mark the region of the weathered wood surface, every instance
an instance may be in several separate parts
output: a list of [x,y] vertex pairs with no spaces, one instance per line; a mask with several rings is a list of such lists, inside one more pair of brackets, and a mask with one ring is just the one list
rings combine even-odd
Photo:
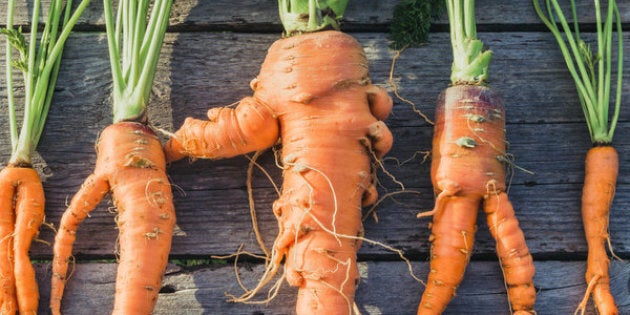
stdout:
[[[575,90],[553,39],[539,23],[529,1],[489,1],[478,2],[480,37],[495,53],[490,71],[493,86],[502,92],[506,102],[508,139],[516,165],[534,174],[515,169],[509,193],[537,264],[538,314],[571,314],[584,292],[583,274],[586,249],[579,211],[584,155],[590,144]],[[150,116],[155,125],[170,132],[188,116],[203,117],[210,106],[228,105],[251,93],[248,82],[256,75],[267,48],[279,35],[274,1],[243,1],[242,5],[232,6],[233,1],[189,1],[175,2],[155,84]],[[94,143],[99,131],[111,121],[108,91],[111,83],[100,1],[94,1],[67,45],[54,102],[39,149],[42,160],[36,165],[46,177],[47,221],[56,226],[66,204],[91,170],[95,158]],[[173,239],[172,259],[179,262],[210,262],[210,256],[232,254],[243,243],[245,250],[258,251],[252,231],[246,188],[247,159],[242,157],[220,161],[176,162],[168,170],[175,186],[175,199],[181,233]],[[386,199],[377,207],[378,223],[370,218],[365,222],[366,237],[400,248],[412,261],[416,274],[426,278],[428,250],[428,221],[414,218],[418,212],[431,209],[433,201],[428,161],[423,163],[422,152],[429,151],[432,128],[405,103],[396,99],[393,114],[387,122],[396,137],[395,145],[383,165],[409,193]],[[413,101],[430,118],[437,95],[448,83],[451,50],[443,19],[436,23],[436,31],[425,46],[407,49],[397,61],[392,83],[388,78],[394,52],[389,48],[386,30],[396,1],[365,0],[352,2],[344,27],[364,45],[371,64],[372,81],[391,90],[395,83],[401,96]],[[268,306],[226,304],[224,292],[240,293],[231,264],[214,263],[190,268],[173,266],[166,278],[158,306],[157,314],[291,314],[294,291],[288,287]],[[65,314],[108,313],[116,264],[101,262],[114,259],[116,232],[111,204],[105,201],[81,227],[74,253],[79,261],[64,302]],[[366,314],[413,314],[423,287],[410,277],[403,262],[392,252],[366,244],[359,253],[364,273],[356,301]],[[448,314],[508,314],[501,273],[494,255],[494,244],[480,215],[476,246],[470,267],[456,299],[449,305]],[[630,202],[630,162],[630,111],[623,110],[615,140],[619,150],[621,165],[619,181],[610,221],[611,242],[617,256],[630,259],[630,213],[625,210]],[[270,206],[277,195],[267,177],[256,171],[253,182],[260,224],[266,241],[271,243],[277,227]],[[630,314],[630,263],[615,260],[612,270],[615,294],[623,314]],[[45,261],[38,267],[42,294],[41,313],[46,314],[51,247],[40,242],[32,247],[33,258]],[[8,159],[5,114],[0,115],[0,161]],[[240,264],[243,277],[250,281],[261,272],[261,265],[253,261]],[[396,192],[402,188],[380,171],[381,193]],[[265,154],[260,162],[279,182],[279,173],[270,154]],[[18,23],[27,24],[28,2],[18,1]],[[630,2],[621,2],[620,7],[625,24],[630,22]],[[0,77],[0,111],[5,112],[5,83]],[[40,238],[47,242],[53,241],[53,230],[43,226]],[[630,78],[627,73],[623,91],[630,91]],[[630,46],[630,35],[625,34],[626,52]],[[579,1],[581,6],[590,7],[590,1]],[[6,3],[0,3],[0,12],[4,12]]]

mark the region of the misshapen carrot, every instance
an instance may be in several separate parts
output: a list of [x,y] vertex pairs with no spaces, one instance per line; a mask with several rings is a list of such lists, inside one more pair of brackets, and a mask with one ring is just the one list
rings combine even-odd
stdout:
[[534,271],[533,261],[525,243],[524,236],[514,216],[514,212],[505,192],[505,169],[506,153],[505,130],[505,113],[501,97],[489,87],[477,85],[456,85],[445,90],[439,97],[436,111],[433,144],[431,177],[437,197],[433,214],[432,234],[430,240],[432,244],[430,270],[425,290],[417,314],[441,314],[453,297],[462,278],[473,247],[476,218],[481,204],[487,215],[488,225],[497,243],[497,253],[501,261],[509,297],[514,312],[534,313],[535,289],[532,282]]
[[97,160],[93,174],[88,177],[62,216],[54,247],[53,270],[50,306],[53,314],[60,314],[61,300],[68,276],[68,266],[72,258],[72,249],[79,225],[110,190],[118,213],[116,222],[119,230],[119,265],[117,273],[115,298],[113,314],[150,314],[153,310],[161,285],[161,281],[168,261],[175,218],[171,188],[165,172],[165,160],[161,144],[151,129],[144,124],[132,122],[121,122],[109,126],[101,133],[97,146]]
[[39,233],[39,228],[44,220],[44,207],[45,203],[43,187],[40,179],[34,168],[9,165],[0,171],[0,265],[2,272],[0,276],[0,314],[14,314],[18,312],[22,314],[37,314],[39,297],[38,288],[34,269],[31,263],[28,253],[32,242]]
[[604,146],[595,146],[588,151],[585,162],[585,181],[583,186],[582,203],[582,215],[588,248],[587,268],[585,276],[588,287],[585,301],[581,304],[580,309],[584,308],[588,297],[592,294],[594,303],[598,310],[599,314],[613,315],[619,313],[610,290],[609,260],[606,248],[609,238],[608,230],[610,209],[614,196],[619,165],[617,150],[612,146],[606,145]]
[[243,99],[235,109],[210,109],[208,122],[187,118],[183,125],[165,145],[165,152],[171,161],[187,156],[194,158],[224,158],[273,146],[280,136],[282,143],[283,186],[280,198],[274,202],[273,209],[279,223],[279,234],[274,243],[269,266],[258,287],[234,300],[249,301],[266,284],[270,281],[279,269],[281,262],[285,259],[285,275],[289,284],[299,287],[296,310],[300,314],[352,314],[355,288],[358,278],[356,256],[363,230],[361,220],[361,205],[375,200],[376,192],[371,174],[371,150],[379,157],[383,156],[392,146],[392,134],[382,121],[386,119],[392,107],[392,101],[385,90],[370,84],[367,61],[360,44],[349,35],[336,31],[323,31],[293,36],[276,41],[270,48],[258,76],[250,83],[255,95]]

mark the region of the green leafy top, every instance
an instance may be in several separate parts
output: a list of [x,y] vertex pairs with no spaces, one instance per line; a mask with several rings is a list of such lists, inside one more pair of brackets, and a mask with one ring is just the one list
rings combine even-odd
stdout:
[[404,0],[395,6],[392,20],[389,31],[390,37],[392,41],[391,47],[394,49],[401,49],[408,46],[413,46],[425,43],[428,39],[429,29],[433,20],[441,15],[444,11],[444,0]]
[[284,35],[288,37],[303,33],[320,31],[329,27],[338,30],[340,29],[340,22],[342,18],[349,0],[278,0],[280,19],[284,28]]
[[477,84],[481,85],[486,84],[488,77],[488,71],[490,62],[492,58],[492,51],[484,49],[484,45],[477,37],[475,14],[474,8],[475,4],[475,0],[447,0],[447,9],[450,28],[450,34],[453,52],[453,62],[451,74],[451,81],[453,85],[462,84]]
[[[74,26],[90,1],[82,0],[73,14],[71,11],[72,1],[68,0],[64,11],[64,0],[52,0],[46,22],[38,43],[37,38],[39,19],[41,8],[41,0],[36,0],[33,7],[29,44],[20,29],[13,29],[14,0],[9,0],[7,7],[7,27],[0,30],[7,38],[6,59],[6,69],[7,95],[12,151],[9,163],[14,165],[31,164],[31,156],[37,146],[43,130],[52,99],[60,64],[64,44]],[[13,67],[21,71],[23,76],[25,89],[24,114],[19,135],[13,87]],[[18,59],[13,59],[13,48],[19,53]],[[64,16],[62,29],[59,29],[62,14]]]
[[155,0],[149,16],[149,8],[150,0],[119,0],[116,17],[114,17],[111,0],[104,0],[104,6],[111,70],[113,78],[113,119],[114,123],[122,121],[146,122],[146,108],[149,101],[152,86],[163,41],[168,24],[172,0]]
[[[594,54],[587,43],[580,37],[576,6],[573,0],[571,2],[571,6],[573,21],[573,30],[568,23],[557,1],[553,0],[545,0],[546,12],[542,9],[538,0],[533,0],[534,8],[543,22],[550,30],[555,37],[577,89],[579,98],[588,126],[592,143],[597,144],[611,144],[619,115],[621,101],[623,69],[623,42],[621,19],[615,0],[609,0],[605,20],[602,24],[601,4],[599,0],[595,0],[595,9],[597,28],[597,50]],[[617,36],[617,62],[616,66],[617,76],[614,111],[610,119],[609,115],[612,69],[614,31]],[[561,29],[558,25],[559,21]]]

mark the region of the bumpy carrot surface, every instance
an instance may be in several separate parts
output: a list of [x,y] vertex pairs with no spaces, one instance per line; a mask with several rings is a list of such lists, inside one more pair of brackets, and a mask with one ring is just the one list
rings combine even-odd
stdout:
[[36,171],[29,167],[19,167],[9,165],[0,171],[0,314],[37,314],[39,299],[38,285],[36,279],[35,272],[30,260],[28,253],[32,242],[39,233],[39,229],[44,220],[44,211],[45,201],[43,187]]
[[585,162],[585,179],[582,197],[582,213],[586,238],[588,246],[587,271],[585,275],[588,286],[588,290],[592,295],[594,303],[600,314],[612,315],[619,314],[614,299],[610,291],[609,260],[606,248],[609,238],[608,231],[610,207],[613,200],[618,172],[618,155],[616,149],[612,146],[595,146],[588,151]]
[[[271,281],[284,258],[286,279],[291,285],[298,286],[297,314],[350,314],[352,310],[358,277],[356,255],[363,232],[361,220],[361,206],[377,199],[372,173],[371,156],[382,157],[392,146],[392,135],[383,122],[391,111],[392,101],[385,90],[370,83],[367,60],[360,44],[349,35],[336,31],[325,31],[295,36],[279,40],[271,46],[257,78],[252,81],[253,96],[243,99],[235,109],[226,108],[212,109],[208,112],[208,122],[189,118],[165,146],[167,157],[173,161],[187,156],[194,158],[225,158],[269,147],[281,139],[283,175],[282,194],[272,207],[279,222],[279,234],[274,242],[268,271],[261,281],[261,286]],[[260,287],[235,300],[251,300]]]
[[473,248],[477,214],[481,204],[486,214],[491,233],[497,242],[497,253],[500,259],[513,312],[526,314],[534,311],[535,289],[533,285],[534,265],[510,203],[505,192],[505,164],[507,160],[505,134],[505,113],[501,97],[488,87],[477,85],[457,85],[447,89],[440,95],[436,111],[431,175],[436,194],[432,232],[430,239],[432,243],[430,269],[426,287],[417,314],[441,314],[454,295],[462,278]]
[[108,127],[102,132],[97,145],[97,159],[94,172],[85,181],[62,216],[58,232],[55,239],[50,307],[54,315],[60,313],[61,301],[68,275],[68,268],[72,258],[72,248],[75,241],[78,226],[99,203],[109,191],[118,212],[116,221],[119,229],[119,265],[117,274],[115,298],[113,314],[149,314],[153,311],[161,285],[161,281],[167,264],[171,245],[171,237],[175,222],[175,215],[172,199],[171,187],[165,172],[165,160],[161,144],[151,129],[143,124],[131,122],[119,122]]

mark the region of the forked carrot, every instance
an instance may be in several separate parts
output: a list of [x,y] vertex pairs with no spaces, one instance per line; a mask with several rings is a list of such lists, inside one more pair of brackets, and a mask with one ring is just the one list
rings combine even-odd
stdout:
[[32,241],[38,236],[40,224],[44,222],[44,190],[40,179],[36,171],[30,167],[10,166],[9,165],[0,171],[0,251],[1,255],[0,262],[1,272],[0,277],[0,314],[36,314],[38,309],[39,292],[34,269],[30,261],[29,252]]
[[[614,315],[619,313],[610,289],[609,262],[606,246],[611,239],[608,232],[610,209],[614,195],[619,166],[618,155],[612,141],[620,110],[621,102],[623,70],[623,35],[620,14],[615,0],[607,1],[605,20],[602,22],[602,7],[599,0],[594,0],[597,30],[597,52],[592,52],[589,45],[580,37],[579,24],[575,2],[571,0],[571,12],[574,26],[570,27],[558,2],[554,0],[545,0],[546,12],[541,8],[539,0],[532,1],[536,12],[555,37],[577,89],[580,102],[585,116],[593,146],[587,153],[585,160],[585,177],[582,194],[582,217],[588,249],[587,267],[585,274],[587,288],[583,301],[578,305],[576,313],[585,314],[587,302],[591,295],[599,314]],[[613,61],[614,33],[616,33],[616,73],[617,77],[614,104],[611,104],[612,74],[615,65]],[[609,108],[613,109],[611,118],[609,114]]]
[[418,314],[441,314],[446,308],[461,281],[473,248],[477,214],[481,204],[486,214],[489,228],[497,243],[496,249],[503,271],[511,310],[516,314],[533,314],[536,294],[533,282],[535,268],[524,237],[506,193],[505,176],[507,157],[505,134],[505,110],[502,97],[487,85],[488,66],[491,59],[491,52],[482,49],[484,44],[476,38],[474,1],[448,0],[447,5],[454,59],[451,80],[452,86],[443,91],[439,96],[436,109],[432,153],[431,177],[436,195],[435,208],[428,213],[420,213],[419,217],[433,215],[433,223],[431,227],[431,253],[430,270],[423,295],[418,308]]
[[104,0],[107,34],[113,80],[113,123],[102,131],[97,144],[97,158],[94,171],[85,181],[64,213],[55,239],[50,307],[53,314],[60,314],[62,296],[68,276],[68,269],[78,226],[99,203],[106,194],[110,192],[118,213],[116,222],[119,230],[118,247],[119,264],[117,274],[113,314],[151,314],[157,301],[163,275],[168,261],[175,218],[171,187],[165,172],[165,158],[161,143],[148,124],[146,110],[159,55],[167,25],[172,1],[168,0],[144,1],[120,1],[118,5],[117,21],[122,24],[115,24],[111,1]]
[[[63,48],[72,28],[89,2],[83,0],[72,14],[72,1],[67,1],[64,13],[64,1],[54,0],[50,2],[44,28],[39,37],[37,27],[32,27],[29,40],[25,38],[20,29],[13,29],[14,0],[7,2],[7,19],[6,28],[0,29],[0,33],[7,37],[5,70],[11,141],[11,155],[8,165],[0,171],[0,314],[37,314],[39,302],[39,290],[34,269],[30,261],[29,252],[31,244],[38,234],[45,217],[44,209],[45,205],[44,190],[40,177],[32,165],[32,157],[37,147],[43,130],[55,87]],[[13,87],[13,67],[21,70],[25,88],[23,114],[19,135]],[[38,25],[42,6],[41,1],[37,0],[33,4],[31,25]],[[19,52],[19,57],[14,60],[13,55],[14,50]]]
[[51,292],[51,308],[55,314],[59,313],[61,299],[68,275],[68,265],[72,257],[72,249],[79,225],[110,191],[113,197],[114,204],[118,212],[117,221],[119,232],[119,265],[117,274],[114,313],[121,314],[150,314],[155,304],[170,251],[171,237],[175,221],[175,216],[170,185],[165,173],[165,162],[161,144],[151,129],[144,124],[133,122],[119,122],[107,127],[100,136],[97,146],[98,155],[94,171],[85,181],[81,188],[72,199],[61,220],[54,244],[53,274]]
[[[230,157],[270,147],[282,139],[281,158],[283,181],[281,197],[273,203],[273,210],[278,220],[279,233],[274,242],[266,272],[256,287],[233,299],[240,302],[266,303],[253,298],[274,279],[284,260],[285,270],[279,282],[286,278],[289,284],[299,288],[296,309],[298,314],[350,314],[354,312],[354,295],[359,276],[356,261],[356,254],[361,244],[362,235],[361,206],[375,201],[377,194],[372,174],[371,156],[382,157],[392,146],[392,135],[384,123],[392,107],[392,101],[386,91],[370,82],[367,60],[361,45],[352,37],[337,30],[320,30],[324,25],[308,29],[305,25],[309,22],[327,21],[336,26],[346,4],[333,8],[320,8],[309,12],[319,1],[292,1],[293,7],[281,0],[280,5],[286,37],[278,40],[270,47],[257,77],[252,82],[253,96],[242,99],[236,108],[214,108],[208,111],[208,121],[188,118],[165,145],[166,156],[171,162],[185,157],[214,159]],[[271,288],[271,299],[281,284],[277,281]],[[290,19],[300,16],[305,20]]]

